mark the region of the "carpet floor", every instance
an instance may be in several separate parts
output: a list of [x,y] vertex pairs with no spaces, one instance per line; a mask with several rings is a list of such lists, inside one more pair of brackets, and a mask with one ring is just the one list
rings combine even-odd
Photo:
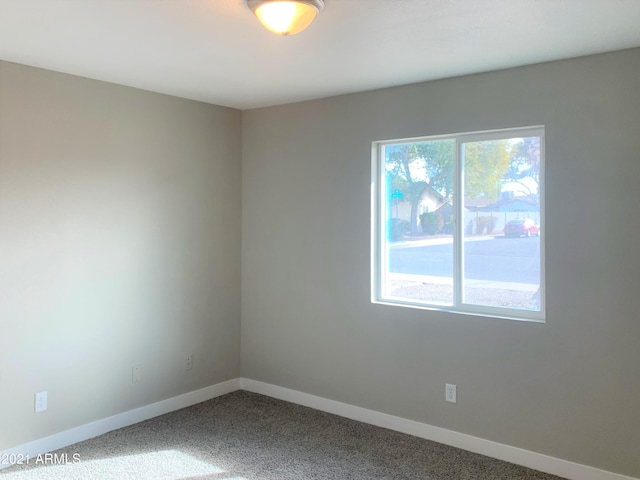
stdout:
[[438,480],[562,480],[558,477],[455,448],[245,391],[238,391],[212,400],[102,435],[55,452],[48,457],[31,458],[28,465],[19,465],[0,471],[0,480],[69,480],[74,479],[129,480]]

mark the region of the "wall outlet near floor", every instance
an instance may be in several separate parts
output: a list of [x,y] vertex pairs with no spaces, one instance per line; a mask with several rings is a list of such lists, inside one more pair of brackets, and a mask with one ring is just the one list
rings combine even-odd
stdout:
[[141,372],[142,366],[140,365],[136,365],[132,367],[132,383],[134,384],[141,383],[142,379],[141,376]]
[[184,356],[184,370],[187,371],[192,369],[193,367],[193,355],[194,354],[190,353]]
[[47,410],[48,398],[48,391],[43,391],[35,394],[34,410],[36,414]]
[[456,385],[452,384],[446,384],[445,387],[445,398],[446,402],[455,403],[457,402],[457,389]]

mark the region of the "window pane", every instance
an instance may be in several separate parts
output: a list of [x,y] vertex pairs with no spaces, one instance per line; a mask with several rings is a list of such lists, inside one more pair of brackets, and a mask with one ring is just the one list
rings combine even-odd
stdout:
[[384,160],[383,227],[385,232],[383,248],[381,294],[386,299],[405,300],[414,303],[444,305],[453,305],[454,227],[453,221],[454,207],[453,202],[454,140],[449,139],[388,145],[381,147]]
[[527,137],[462,143],[464,217],[463,230],[463,303],[470,304],[540,311],[540,217],[540,137]]

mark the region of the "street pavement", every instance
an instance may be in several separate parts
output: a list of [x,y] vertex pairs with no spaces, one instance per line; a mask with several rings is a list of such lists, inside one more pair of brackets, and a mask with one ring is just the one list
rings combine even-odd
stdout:
[[[501,282],[527,284],[537,287],[540,282],[540,237],[505,238],[503,235],[491,236],[467,237],[464,246],[464,279],[480,282]],[[443,237],[395,244],[390,245],[388,258],[389,272],[393,274],[426,276],[444,279],[452,279],[454,255],[452,238]]]

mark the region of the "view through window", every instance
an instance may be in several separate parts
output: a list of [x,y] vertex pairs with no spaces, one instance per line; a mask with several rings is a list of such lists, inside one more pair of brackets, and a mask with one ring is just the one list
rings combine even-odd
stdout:
[[543,255],[543,194],[544,132],[541,127],[384,142],[376,142],[374,152],[374,188],[373,301],[534,320],[544,320]]

